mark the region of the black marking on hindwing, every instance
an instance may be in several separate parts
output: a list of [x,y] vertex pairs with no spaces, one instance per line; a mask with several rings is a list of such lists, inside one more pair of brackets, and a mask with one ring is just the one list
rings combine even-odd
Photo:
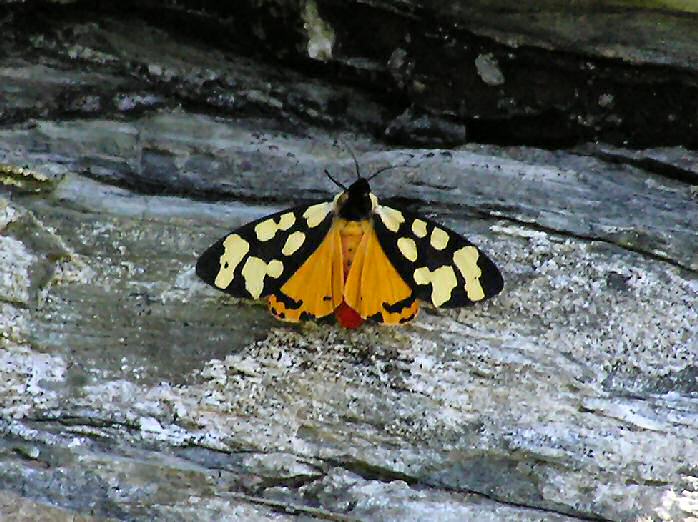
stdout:
[[279,291],[275,292],[274,295],[277,301],[284,305],[285,308],[289,310],[296,310],[300,308],[303,304],[303,300],[296,300],[287,295],[279,290]]
[[415,299],[415,295],[411,295],[406,298],[400,301],[391,304],[384,302],[382,306],[387,312],[392,313],[399,313],[404,309],[410,307],[414,303]]

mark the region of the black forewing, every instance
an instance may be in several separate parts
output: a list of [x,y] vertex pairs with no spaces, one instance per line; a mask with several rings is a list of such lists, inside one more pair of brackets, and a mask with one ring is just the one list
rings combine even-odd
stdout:
[[[403,279],[413,290],[417,298],[426,302],[431,302],[432,286],[428,284],[424,285],[417,284],[414,279],[414,270],[419,267],[428,267],[431,272],[447,264],[453,268],[458,284],[452,291],[450,298],[440,306],[444,308],[459,307],[474,303],[468,297],[464,278],[453,262],[453,254],[464,246],[475,246],[463,236],[448,228],[415,213],[399,209],[405,219],[395,232],[388,230],[378,215],[374,215],[373,220],[378,239],[386,255]],[[499,270],[484,252],[476,247],[479,253],[477,263],[481,271],[479,282],[483,290],[484,300],[497,294],[503,289],[503,278]],[[410,261],[399,250],[397,242],[400,237],[411,238],[416,243],[418,256],[415,261]],[[435,227],[446,232],[450,238],[445,249],[439,251],[430,245],[431,234]],[[419,237],[412,231],[412,224],[417,219],[426,223],[426,236]]]
[[[199,258],[196,265],[196,273],[203,281],[217,289],[237,297],[248,298],[252,297],[245,287],[245,281],[241,273],[246,259],[250,256],[258,257],[267,263],[274,259],[282,261],[284,268],[279,278],[265,277],[264,288],[260,296],[266,296],[278,291],[318,247],[329,231],[333,218],[333,212],[329,212],[317,226],[310,228],[303,214],[310,205],[305,205],[284,210],[261,218],[231,231],[206,250]],[[232,279],[226,288],[220,288],[214,284],[221,267],[221,257],[224,251],[223,243],[231,234],[236,234],[249,243],[249,252],[238,264],[234,271]],[[272,239],[263,242],[258,240],[254,228],[259,223],[271,219],[278,223],[281,216],[290,212],[294,214],[296,222],[286,231],[278,230]],[[298,231],[305,233],[304,244],[290,256],[282,255],[282,249],[289,235]]]

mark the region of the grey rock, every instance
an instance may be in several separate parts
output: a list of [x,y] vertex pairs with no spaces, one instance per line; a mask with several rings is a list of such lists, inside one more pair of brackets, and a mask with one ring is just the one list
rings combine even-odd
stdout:
[[416,115],[414,110],[408,109],[391,121],[385,131],[386,138],[393,143],[412,143],[420,145],[436,145],[445,146],[464,143],[466,136],[466,129],[464,125],[444,118],[426,114]]
[[475,59],[475,63],[478,73],[484,82],[492,86],[502,85],[505,81],[504,76],[496,60],[492,54],[483,54],[485,55],[480,55]]
[[98,520],[108,520],[99,516],[99,518],[86,515],[77,515],[73,512],[60,509],[37,502],[33,502],[20,496],[5,492],[0,492],[0,516],[4,521],[11,522],[94,522]]
[[[125,16],[79,3],[3,2],[0,85],[0,516],[4,520],[537,520],[685,521],[698,517],[698,308],[698,200],[695,193],[695,94],[692,12],[580,4],[568,13],[555,0],[538,5],[436,2],[417,10],[413,2],[212,4],[152,2]],[[355,178],[353,160],[341,142],[348,142],[365,174],[393,165],[371,183],[378,197],[436,218],[481,246],[503,270],[506,288],[497,298],[469,309],[442,311],[424,308],[415,322],[398,330],[369,325],[347,332],[330,321],[293,326],[275,322],[264,305],[225,297],[196,279],[193,263],[207,246],[234,227],[287,206],[333,196],[337,189],[323,173],[325,168],[345,183]],[[483,138],[496,135],[498,145],[467,144],[447,150],[423,148]],[[638,29],[621,42],[610,21],[622,18]],[[525,144],[569,142],[571,150],[542,150]],[[673,31],[673,46],[658,42],[664,31]],[[598,134],[613,143],[577,143]],[[649,144],[640,151],[622,146],[625,142]],[[400,149],[381,143],[387,132]],[[579,42],[568,39],[576,20]]]
[[[297,516],[315,516],[310,509],[369,520],[436,518],[558,520],[586,517],[621,520],[651,517],[680,520],[690,515],[694,495],[686,463],[695,460],[695,376],[697,345],[694,272],[621,245],[530,226],[505,210],[531,196],[528,191],[509,192],[499,214],[480,222],[453,210],[455,198],[438,185],[476,186],[482,172],[461,167],[478,156],[513,172],[522,169],[543,184],[575,177],[551,175],[550,154],[526,149],[472,149],[422,158],[421,169],[431,172],[430,183],[411,188],[404,180],[420,178],[396,171],[375,188],[389,193],[393,182],[431,202],[430,211],[483,246],[502,266],[508,282],[504,294],[484,306],[456,312],[423,313],[415,325],[400,331],[368,326],[357,332],[343,332],[331,324],[290,328],[275,324],[265,309],[222,298],[197,281],[191,270],[197,253],[227,229],[274,209],[233,203],[197,203],[173,196],[142,195],[74,175],[66,176],[49,198],[17,200],[60,235],[81,265],[74,277],[52,282],[39,311],[3,307],[3,320],[15,330],[5,342],[3,429],[10,448],[31,445],[39,454],[28,459],[26,450],[9,450],[0,469],[9,490],[21,492],[32,484],[36,495],[82,513],[88,507],[72,487],[89,493],[91,511],[116,518],[188,519],[194,511],[215,516],[273,517],[273,510],[286,505]],[[649,200],[675,204],[674,180],[656,180],[636,169],[616,179],[616,186],[632,190],[634,179],[642,184]],[[643,214],[631,206],[621,213],[601,204],[596,217],[620,224]],[[584,207],[568,197],[566,221],[585,220]],[[610,166],[585,175],[598,181],[617,175]],[[381,152],[359,156],[365,166],[380,162]],[[573,169],[578,156],[557,154],[559,162]],[[50,463],[39,479],[28,471],[40,462]],[[477,192],[465,190],[460,197],[478,205]],[[461,166],[458,177],[443,173],[454,162]],[[89,477],[74,462],[93,462]],[[673,229],[676,225],[662,218],[656,227]],[[235,498],[211,492],[237,490]],[[609,189],[593,184],[599,197]]]
[[[616,161],[610,163],[584,155],[512,147],[497,149],[473,145],[460,151],[397,150],[389,153],[358,154],[366,173],[387,165],[407,165],[375,179],[376,193],[385,198],[400,197],[423,202],[435,201],[463,210],[535,224],[545,229],[622,245],[695,270],[698,266],[696,201],[685,182],[660,175],[642,176],[637,167]],[[92,178],[154,194],[188,194],[198,196],[287,199],[290,190],[304,200],[329,197],[335,189],[322,173],[325,168],[351,180],[353,165],[346,152],[318,132],[295,136],[273,130],[255,131],[254,120],[227,120],[172,111],[125,122],[78,120],[64,123],[40,122],[30,131],[0,131],[5,145],[0,144],[0,154],[21,150],[24,163],[40,171],[47,161],[56,160]],[[673,161],[652,160],[674,170]],[[44,154],[46,140],[51,143],[50,154]],[[691,152],[684,151],[686,163],[691,161]]]
[[[6,35],[2,47],[9,59],[1,71],[0,122],[20,122],[29,117],[47,118],[57,114],[83,115],[122,114],[182,105],[230,115],[272,115],[292,127],[304,122],[382,135],[400,123],[402,143],[436,146],[458,142],[469,140],[494,143],[563,146],[598,140],[622,146],[696,146],[698,118],[695,50],[698,39],[695,9],[681,3],[655,10],[652,5],[632,6],[616,1],[601,9],[595,3],[581,3],[573,9],[556,0],[530,6],[513,2],[437,2],[426,6],[403,0],[353,3],[319,2],[237,2],[236,7],[190,2],[153,2],[129,12],[86,10],[78,3],[37,2],[12,4],[2,23]],[[85,77],[67,71],[78,61]],[[424,133],[424,114],[436,122]]]

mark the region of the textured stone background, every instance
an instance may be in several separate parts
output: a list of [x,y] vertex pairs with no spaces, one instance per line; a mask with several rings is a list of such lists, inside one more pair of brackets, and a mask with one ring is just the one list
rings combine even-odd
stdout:
[[[524,2],[300,1],[58,2],[0,2],[0,440],[0,520],[357,520],[698,521],[698,63],[698,10],[690,1]],[[502,269],[507,284],[500,297],[459,312],[426,310],[408,328],[340,330],[332,322],[291,327],[274,321],[261,305],[227,298],[200,283],[192,273],[197,254],[229,229],[277,209],[334,194],[324,169],[351,180],[353,163],[337,138],[353,146],[366,173],[389,164],[409,164],[375,179],[374,192],[444,222],[484,248]]]

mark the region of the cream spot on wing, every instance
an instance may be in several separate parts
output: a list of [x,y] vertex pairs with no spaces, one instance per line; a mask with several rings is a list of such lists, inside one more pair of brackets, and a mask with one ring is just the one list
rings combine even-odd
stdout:
[[292,226],[295,222],[295,218],[294,213],[290,212],[280,216],[278,224],[271,218],[261,222],[255,226],[255,230],[256,236],[259,241],[267,241],[273,238],[279,230],[286,230]]
[[284,231],[289,229],[295,222],[295,215],[291,212],[281,215],[279,222],[278,229]]
[[438,228],[434,228],[431,235],[430,239],[430,243],[432,247],[438,250],[443,250],[446,246],[449,240],[448,234],[443,230]]
[[477,301],[482,300],[485,296],[484,291],[480,283],[479,278],[481,275],[481,270],[477,264],[479,252],[475,246],[465,246],[454,253],[453,258],[454,263],[462,275],[465,280],[465,287],[468,298],[472,301]]
[[223,245],[224,249],[223,253],[220,257],[220,269],[214,281],[215,286],[221,289],[227,288],[233,278],[234,272],[240,262],[249,250],[249,243],[236,234],[231,234],[225,238]]
[[431,272],[428,267],[420,267],[414,271],[414,279],[416,283],[421,285],[428,284],[432,284],[432,289],[431,302],[437,307],[448,301],[451,297],[452,291],[457,285],[457,279],[454,270],[449,266],[443,266]]
[[256,236],[259,241],[267,241],[274,237],[277,230],[277,226],[273,219],[268,219],[261,222],[255,226],[255,230]]
[[411,239],[402,237],[398,239],[397,244],[398,248],[404,257],[413,262],[416,261],[418,255],[417,250],[416,243]]
[[306,220],[309,228],[313,228],[319,225],[325,218],[332,208],[332,203],[321,203],[308,207],[304,213],[303,216]]
[[375,211],[375,210],[378,205],[378,198],[372,193],[370,193],[369,196],[372,206],[371,210],[372,212]]
[[277,260],[271,260],[268,264],[261,259],[254,256],[249,256],[242,269],[242,275],[245,281],[245,288],[254,299],[258,299],[263,291],[264,285],[264,280],[267,275],[274,278],[278,278],[283,271],[283,265],[281,261]]
[[428,267],[421,267],[416,269],[415,270],[413,276],[416,283],[420,285],[429,284],[431,280],[431,273]]
[[260,297],[264,284],[264,277],[266,276],[267,266],[264,261],[254,256],[250,256],[245,263],[242,270],[242,274],[245,280],[245,287],[252,297],[256,299]]
[[296,252],[303,244],[306,236],[303,232],[298,231],[289,235],[284,245],[282,251],[282,255],[289,256]]
[[414,219],[412,226],[412,231],[417,237],[422,238],[427,235],[427,223],[420,219]]
[[395,232],[399,229],[400,225],[405,221],[403,214],[399,210],[393,209],[389,207],[383,206],[378,206],[377,209],[381,220],[388,230]]
[[279,260],[271,260],[267,266],[267,275],[273,278],[278,278],[282,274],[283,270],[283,263]]

